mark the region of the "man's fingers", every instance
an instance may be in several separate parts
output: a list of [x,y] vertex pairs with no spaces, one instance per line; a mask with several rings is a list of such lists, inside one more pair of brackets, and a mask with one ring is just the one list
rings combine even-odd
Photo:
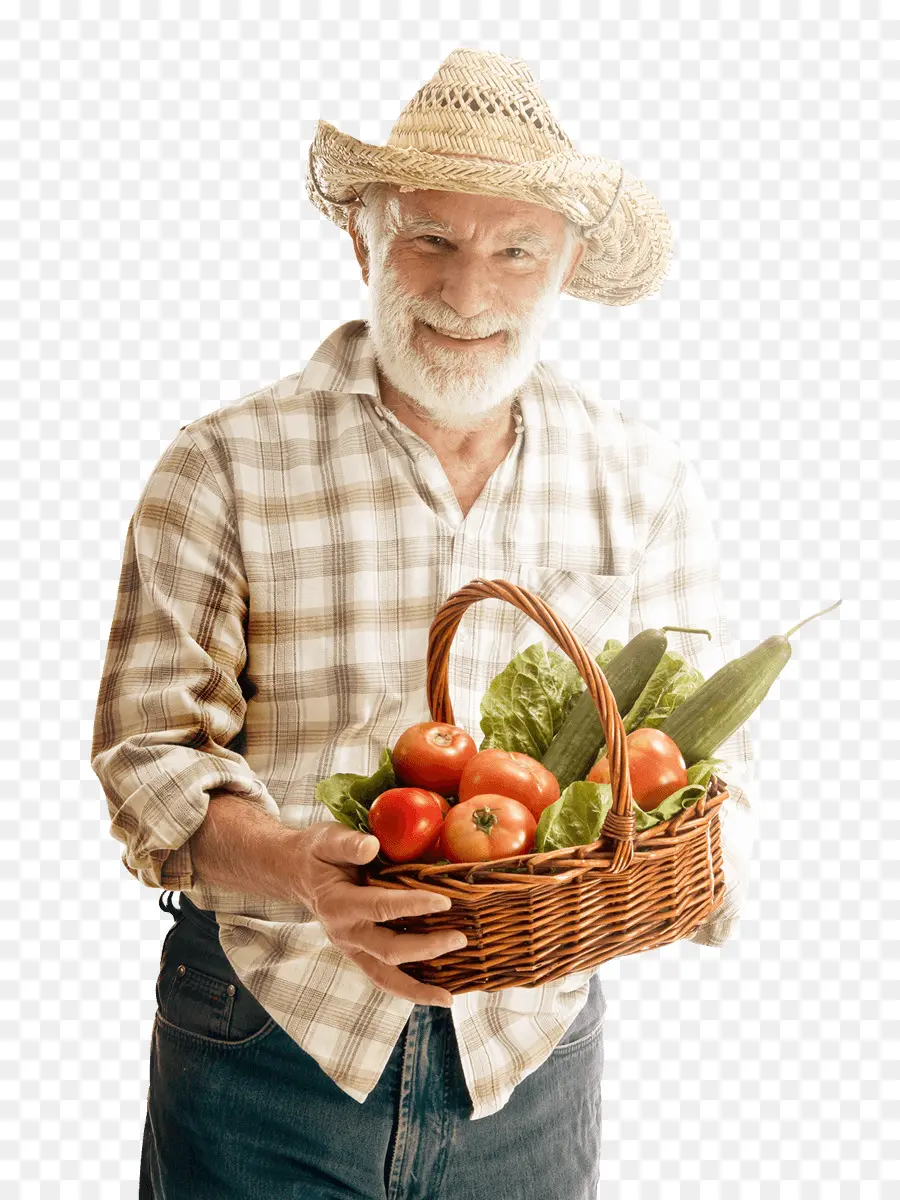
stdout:
[[398,918],[410,917],[448,911],[450,907],[448,898],[424,889],[392,889],[375,886],[362,886],[350,882],[343,877],[335,880],[329,890],[328,899],[329,906],[341,906],[345,912],[352,913],[356,919],[376,923]]
[[397,968],[388,965],[362,950],[344,951],[375,984],[391,994],[410,1001],[416,1004],[448,1006],[452,1005],[453,995],[446,990],[422,984]]
[[340,865],[357,865],[370,862],[381,849],[378,840],[374,835],[351,829],[337,822],[322,822],[323,828],[317,831],[318,835],[312,845],[313,851],[318,858],[325,862]]
[[408,962],[428,960],[462,947],[466,942],[465,936],[459,931],[450,929],[428,934],[400,933],[383,928],[367,926],[363,934],[366,952],[386,963],[396,965]]

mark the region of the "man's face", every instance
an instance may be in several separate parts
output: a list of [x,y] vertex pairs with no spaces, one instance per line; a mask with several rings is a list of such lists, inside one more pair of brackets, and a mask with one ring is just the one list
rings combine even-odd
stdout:
[[[563,260],[565,223],[561,215],[540,206],[502,198],[433,190],[402,193],[395,189],[389,195],[400,197],[401,229],[384,244],[374,243],[367,265],[371,309],[368,326],[379,366],[392,385],[416,404],[430,421],[449,430],[470,430],[483,424],[522,387],[538,359],[538,341],[557,307],[562,282],[572,274],[584,251],[571,249]],[[435,331],[489,340],[455,341]]]

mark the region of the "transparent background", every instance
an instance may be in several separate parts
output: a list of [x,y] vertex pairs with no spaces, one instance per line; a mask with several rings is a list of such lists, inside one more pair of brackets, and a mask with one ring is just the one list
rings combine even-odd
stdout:
[[365,315],[366,293],[349,239],[313,208],[304,192],[307,149],[320,116],[367,142],[384,143],[400,110],[457,45],[525,58],[575,147],[622,162],[662,200],[674,225],[675,263],[659,294],[622,309],[565,298],[541,353],[573,378],[682,444],[699,467],[719,534],[725,602],[739,653],[841,598],[842,606],[795,635],[792,658],[751,723],[758,747],[760,834],[746,909],[737,934],[721,950],[684,943],[612,963],[601,973],[608,1002],[605,1036],[603,1198],[887,1197],[898,1179],[897,863],[898,675],[898,432],[895,341],[897,325],[897,26],[878,5],[678,5],[573,4],[562,19],[545,19],[535,4],[441,6],[441,20],[412,5],[274,6],[132,5],[5,6],[0,31],[2,554],[4,718],[1,1185],[5,1196],[136,1197],[160,944],[171,920],[121,865],[101,788],[89,765],[91,726],[128,521],[148,474],[181,425],[295,370],[338,323]]

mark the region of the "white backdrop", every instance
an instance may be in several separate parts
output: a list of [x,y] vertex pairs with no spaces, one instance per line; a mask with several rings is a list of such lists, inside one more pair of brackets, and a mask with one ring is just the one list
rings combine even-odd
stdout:
[[399,111],[457,45],[524,57],[576,148],[620,161],[661,199],[673,222],[675,265],[659,293],[625,309],[564,299],[541,352],[573,378],[685,446],[704,478],[721,544],[724,598],[739,653],[842,597],[842,606],[795,635],[792,658],[751,724],[758,747],[760,833],[747,906],[737,935],[721,950],[685,943],[611,963],[601,974],[606,994],[603,1198],[877,1197],[897,1178],[897,1021],[897,840],[882,799],[896,795],[898,622],[887,606],[898,597],[896,360],[887,347],[888,262],[896,266],[895,154],[889,157],[887,116],[896,117],[896,27],[873,5],[682,5],[674,20],[656,3],[632,2],[569,5],[567,20],[542,19],[535,5],[506,4],[488,21],[478,5],[445,5],[439,22],[411,6],[329,4],[303,21],[297,5],[252,6],[238,19],[212,5],[89,6],[63,20],[50,5],[5,14],[0,41],[3,572],[5,756],[2,1029],[3,1088],[0,1176],[5,1196],[135,1197],[160,946],[171,919],[121,865],[102,790],[89,765],[91,727],[128,521],[148,473],[181,425],[299,368],[329,330],[366,312],[366,292],[349,240],[311,206],[304,191],[307,150],[319,116],[368,142],[384,142]]

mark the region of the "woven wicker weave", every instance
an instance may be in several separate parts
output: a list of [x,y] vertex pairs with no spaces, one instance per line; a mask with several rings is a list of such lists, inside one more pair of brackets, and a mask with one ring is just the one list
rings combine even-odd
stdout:
[[449,895],[454,903],[448,912],[393,919],[380,924],[401,932],[431,932],[445,928],[461,929],[469,944],[431,960],[402,963],[402,969],[414,978],[458,994],[473,990],[493,991],[512,986],[534,987],[614,958],[656,948],[688,936],[721,904],[725,889],[720,840],[719,809],[728,792],[704,797],[674,817],[636,834],[623,722],[603,673],[571,630],[538,596],[507,581],[477,579],[451,595],[439,609],[429,631],[427,693],[432,720],[455,724],[447,683],[449,648],[466,609],[475,601],[495,597],[515,605],[551,636],[577,667],[596,704],[607,741],[613,804],[598,841],[585,845],[479,863],[441,864],[385,864],[379,858],[362,869],[371,886],[424,889]]

